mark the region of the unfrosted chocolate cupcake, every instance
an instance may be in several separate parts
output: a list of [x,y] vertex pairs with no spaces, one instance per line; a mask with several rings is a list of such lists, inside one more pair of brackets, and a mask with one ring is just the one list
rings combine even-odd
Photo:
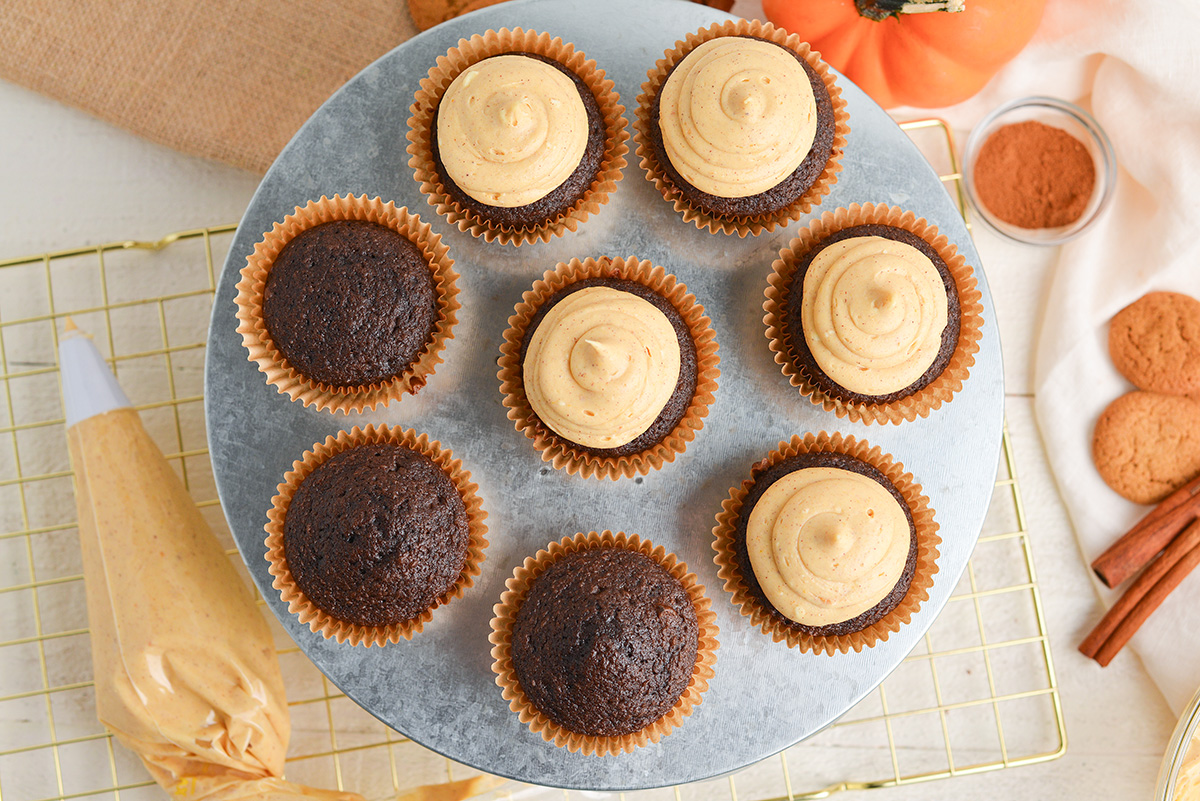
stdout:
[[[435,167],[447,193],[455,202],[494,225],[521,229],[541,226],[570,212],[595,181],[605,155],[605,123],[595,96],[579,75],[553,59],[535,53],[515,52],[482,60],[458,76],[433,111],[430,145]],[[465,144],[455,138],[454,131],[439,128],[439,116],[447,96],[453,96],[455,103],[466,102],[462,93],[455,93],[456,85],[482,70],[487,70],[497,58],[528,58],[544,64],[569,79],[580,101],[585,119],[582,126],[585,136],[582,154],[573,170],[559,183],[544,194],[520,205],[509,206],[488,202],[490,192],[481,188],[468,193],[455,181],[453,169],[448,169],[442,158],[442,147],[459,148]],[[511,109],[495,109],[496,114],[507,113],[519,122],[519,105]],[[493,109],[477,111],[472,103],[472,113],[485,114]],[[478,148],[483,142],[471,142],[471,147]],[[525,188],[513,187],[523,193]]]
[[441,467],[425,454],[395,443],[371,442],[345,449],[320,464],[297,485],[283,521],[283,552],[293,580],[307,599],[333,618],[357,626],[384,627],[411,620],[437,605],[455,587],[464,571],[471,537],[468,512],[458,489]]
[[[749,595],[773,618],[777,625],[810,635],[823,637],[850,634],[869,627],[889,613],[903,600],[911,585],[917,561],[918,548],[913,516],[902,494],[878,468],[844,453],[818,452],[795,455],[784,459],[757,476],[744,501],[734,527],[733,548],[736,564]],[[819,625],[809,625],[791,619],[777,609],[767,596],[754,570],[748,550],[747,526],[756,505],[769,488],[786,475],[809,468],[831,468],[864,476],[882,486],[894,499],[907,522],[908,530],[908,547],[902,570],[890,590],[874,606],[850,618]]]
[[662,547],[623,532],[595,531],[563,538],[524,560],[506,583],[491,623],[493,671],[512,712],[545,740],[570,751],[600,756],[630,752],[666,737],[690,715],[709,685],[719,646],[715,612],[695,575]]
[[[602,287],[630,294],[648,302],[664,316],[673,330],[678,348],[679,365],[678,376],[671,394],[657,416],[643,432],[624,444],[607,448],[578,443],[555,431],[556,435],[571,446],[599,457],[619,457],[639,452],[656,445],[671,433],[686,414],[695,394],[697,379],[697,362],[696,347],[687,324],[671,302],[648,286],[633,280],[611,277],[594,277],[580,280],[568,285],[552,295],[539,307],[532,317],[523,337],[520,358],[523,370],[530,343],[547,314],[562,301],[573,294],[589,288]],[[554,430],[538,417],[535,407],[533,416],[538,424]]]
[[[663,83],[663,88],[652,97],[649,115],[648,139],[662,170],[689,203],[718,217],[743,218],[772,214],[791,205],[806,192],[823,172],[832,154],[835,128],[834,112],[828,89],[818,72],[798,53],[761,37],[737,36],[709,41],[725,44],[730,40],[757,42],[778,50],[797,62],[811,87],[814,120],[812,144],[797,167],[775,184],[752,194],[741,196],[721,195],[712,185],[709,192],[697,187],[683,176],[680,168],[673,164],[665,144],[661,112],[663,93],[672,87],[671,76],[677,71],[694,67],[691,53],[670,69]],[[722,102],[726,99],[723,91]]]
[[305,378],[334,387],[366,386],[389,380],[411,368],[431,341],[438,322],[438,294],[431,264],[413,241],[387,226],[360,220],[337,220],[306,229],[291,239],[273,261],[263,293],[262,312],[268,334],[287,362]]
[[[939,252],[926,240],[903,228],[878,224],[865,224],[844,228],[822,239],[806,252],[797,255],[794,274],[786,291],[782,325],[788,356],[796,370],[801,371],[814,385],[831,398],[854,403],[884,404],[894,402],[919,392],[940,376],[950,362],[959,341],[961,316],[960,302],[954,277]],[[803,318],[804,295],[818,293],[821,288],[805,283],[809,268],[817,256],[834,244],[848,240],[863,241],[870,237],[883,238],[909,246],[926,258],[939,277],[944,291],[944,322],[935,350],[928,348],[930,361],[926,369],[905,386],[874,394],[847,388],[831,377],[814,353],[809,341],[813,327],[806,327]],[[887,301],[879,292],[884,289],[881,284],[865,290],[877,294],[875,305],[880,306]],[[848,374],[855,379],[861,378],[860,368]]]
[[517,680],[530,701],[554,723],[572,732],[593,737],[619,737],[637,732],[668,714],[683,695],[696,667],[699,642],[697,611],[684,586],[655,560],[639,552],[617,546],[572,552],[560,557],[534,579],[515,616],[512,632],[512,664]]

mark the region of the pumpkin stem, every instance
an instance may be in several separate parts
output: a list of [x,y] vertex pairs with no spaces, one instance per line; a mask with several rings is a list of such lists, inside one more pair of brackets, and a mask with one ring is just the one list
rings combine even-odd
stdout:
[[888,18],[904,14],[924,13],[938,11],[959,12],[965,9],[966,0],[855,0],[856,7],[861,16],[877,21],[882,21]]

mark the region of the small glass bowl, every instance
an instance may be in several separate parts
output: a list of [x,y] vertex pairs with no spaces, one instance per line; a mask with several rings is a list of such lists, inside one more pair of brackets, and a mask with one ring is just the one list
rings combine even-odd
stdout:
[[[1090,114],[1071,103],[1050,97],[1033,96],[1012,101],[994,110],[973,129],[968,137],[963,158],[963,181],[972,206],[987,225],[1002,236],[1022,243],[1040,245],[1059,245],[1080,235],[1094,223],[1112,196],[1117,176],[1117,165],[1112,145],[1103,130]],[[974,182],[974,168],[979,151],[992,133],[1004,125],[1033,120],[1062,129],[1084,144],[1093,158],[1096,170],[1096,179],[1091,198],[1082,215],[1070,225],[1051,228],[1031,229],[1018,227],[994,216],[979,199]]]
[[1177,778],[1192,741],[1200,732],[1200,689],[1193,698],[1182,714],[1172,735],[1159,772],[1154,798],[1157,801],[1172,801],[1175,795],[1175,786]]

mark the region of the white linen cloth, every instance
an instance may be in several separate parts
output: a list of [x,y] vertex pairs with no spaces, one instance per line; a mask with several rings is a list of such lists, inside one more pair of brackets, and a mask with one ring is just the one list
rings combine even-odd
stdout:
[[[1071,100],[1089,109],[1112,140],[1120,172],[1112,204],[1092,230],[1062,247],[1045,302],[1035,357],[1035,413],[1051,467],[1075,530],[1083,557],[1088,563],[1151,509],[1125,501],[1105,485],[1090,460],[1094,423],[1108,403],[1134,388],[1113,368],[1107,349],[1108,321],[1119,310],[1151,290],[1171,290],[1200,297],[1200,39],[1200,3],[1189,0],[1050,0],[1036,39],[975,98],[943,113],[958,127],[968,127],[997,105],[1023,95],[1044,94]],[[1174,710],[1179,713],[1200,684],[1200,570],[1180,585],[1130,642]],[[1100,616],[1078,622],[1076,641],[1057,645],[1075,647]],[[1095,583],[1103,601],[1110,606],[1120,594]]]

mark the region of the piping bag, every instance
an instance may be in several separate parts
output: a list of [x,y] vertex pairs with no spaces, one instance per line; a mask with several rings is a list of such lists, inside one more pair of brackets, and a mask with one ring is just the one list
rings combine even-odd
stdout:
[[[206,801],[319,799],[323,801],[362,801],[358,794],[305,787],[282,780],[290,723],[283,682],[270,632],[253,599],[183,485],[150,437],[93,343],[68,318],[59,349],[70,454],[76,480],[76,497],[99,720],[124,746],[138,755],[155,780],[172,795]],[[401,797],[415,801],[458,801],[497,786],[501,780],[485,775],[461,781],[416,788]]]

